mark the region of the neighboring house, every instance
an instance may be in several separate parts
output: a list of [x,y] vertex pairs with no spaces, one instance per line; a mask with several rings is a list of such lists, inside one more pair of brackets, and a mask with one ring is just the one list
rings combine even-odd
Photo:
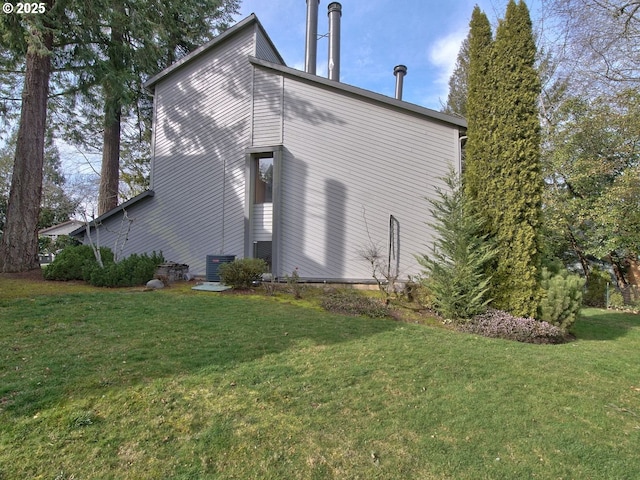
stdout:
[[[403,279],[420,271],[414,255],[428,251],[432,243],[428,197],[433,197],[451,168],[459,172],[460,140],[466,126],[465,120],[287,67],[255,15],[250,16],[145,83],[154,95],[151,183],[150,190],[96,219],[100,245],[112,246],[126,237],[123,254],[161,251],[167,260],[188,264],[193,275],[205,275],[208,254],[267,258],[274,275],[281,278],[297,268],[301,279],[310,281],[371,282],[371,269],[360,253],[373,243],[379,246],[386,265],[388,254]],[[87,241],[84,227],[74,233]]]
[[[38,231],[39,236],[50,238],[52,242],[55,242],[58,238],[60,236],[70,235],[84,225],[84,222],[76,220],[68,220],[68,221],[45,228]],[[39,260],[41,264],[47,264],[54,260],[56,254],[51,252],[45,254],[41,251],[39,255]]]
[[54,241],[60,236],[69,235],[80,227],[84,225],[84,222],[77,220],[70,220],[65,222],[42,229],[38,231],[38,236],[43,236],[50,237]]

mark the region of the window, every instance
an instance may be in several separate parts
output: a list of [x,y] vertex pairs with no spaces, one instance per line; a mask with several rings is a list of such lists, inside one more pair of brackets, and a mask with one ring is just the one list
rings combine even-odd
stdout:
[[273,157],[269,157],[267,158],[259,158],[255,159],[255,169],[256,173],[255,180],[254,204],[272,203],[273,183]]

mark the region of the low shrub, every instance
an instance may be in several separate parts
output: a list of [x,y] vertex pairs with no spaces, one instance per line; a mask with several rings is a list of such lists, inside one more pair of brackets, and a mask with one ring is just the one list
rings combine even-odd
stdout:
[[565,270],[555,274],[544,268],[542,272],[541,286],[544,291],[538,310],[538,319],[556,326],[567,332],[573,326],[582,305],[583,295],[583,288],[585,284],[585,280],[577,275],[573,275]]
[[466,322],[458,324],[458,330],[465,332],[477,334],[487,337],[494,338],[499,338],[527,343],[542,344],[556,344],[566,342],[566,336],[565,331],[558,327],[547,322],[541,321],[531,318],[515,317],[506,312],[492,309],[490,309],[485,313],[477,316]]
[[614,291],[610,293],[609,298],[608,307],[611,308],[624,308],[625,305],[624,298],[621,292],[617,290],[614,290]]
[[230,286],[234,289],[250,288],[254,283],[261,280],[263,274],[267,272],[268,266],[264,260],[256,258],[244,258],[220,265],[218,272],[221,280],[224,284]]
[[102,287],[125,287],[143,285],[153,278],[158,266],[166,261],[161,253],[157,254],[154,251],[151,255],[143,254],[133,254],[116,263],[105,264],[104,269],[97,266],[91,270],[90,276],[88,280],[92,285]]
[[334,313],[350,315],[360,315],[375,318],[382,318],[389,315],[389,309],[381,300],[369,297],[352,290],[338,291],[329,293],[323,296],[321,303],[322,308],[326,310]]
[[291,276],[285,274],[285,279],[288,286],[289,293],[294,296],[295,299],[302,299],[303,286],[300,282],[299,270],[297,266],[292,272]]
[[422,307],[431,310],[435,310],[434,300],[432,292],[425,285],[420,278],[411,278],[405,285],[403,292],[407,300],[407,301],[416,303]]
[[606,306],[607,284],[611,282],[611,275],[607,272],[596,267],[591,270],[586,285],[586,290],[583,297],[583,304],[587,306],[602,308]]
[[[43,274],[45,279],[50,280],[66,281],[75,280],[87,280],[94,269],[99,267],[93,251],[92,247],[88,245],[77,245],[64,248],[56,257],[53,262],[46,267]],[[105,246],[100,249],[102,259],[105,265],[113,262],[113,253]]]
[[63,250],[66,248],[73,246],[78,246],[82,243],[77,239],[68,235],[59,235],[53,243],[52,247],[54,252],[58,252]]

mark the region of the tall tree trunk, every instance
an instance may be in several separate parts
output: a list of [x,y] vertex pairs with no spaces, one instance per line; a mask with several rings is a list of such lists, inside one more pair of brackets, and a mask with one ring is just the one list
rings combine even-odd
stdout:
[[30,46],[26,56],[26,67],[22,99],[21,113],[5,227],[0,244],[0,272],[22,272],[40,268],[38,257],[38,221],[41,201],[42,189],[47,102],[51,64],[50,53],[53,41],[52,31],[46,31],[42,36],[42,47]]
[[120,144],[123,85],[120,84],[124,67],[124,38],[122,23],[126,17],[124,7],[121,2],[117,2],[114,7],[111,29],[111,36],[108,51],[110,74],[103,85],[105,99],[104,118],[103,150],[98,202],[98,215],[104,214],[118,205],[120,165]]
[[103,150],[98,203],[98,215],[101,215],[114,208],[118,205],[119,180],[120,141],[121,125],[121,107],[120,102],[107,94],[105,110],[105,125],[103,139]]

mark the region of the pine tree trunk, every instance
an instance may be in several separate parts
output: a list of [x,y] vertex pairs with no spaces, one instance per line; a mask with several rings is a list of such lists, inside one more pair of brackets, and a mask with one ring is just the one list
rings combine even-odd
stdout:
[[111,28],[111,40],[108,47],[109,65],[112,73],[103,85],[105,98],[104,119],[103,150],[98,202],[98,215],[104,214],[118,205],[120,165],[120,143],[122,104],[121,87],[118,79],[124,69],[123,48],[124,37],[120,22],[124,16],[124,8],[121,2],[117,2],[114,7],[115,14]]
[[119,174],[121,119],[121,107],[118,101],[111,98],[107,97],[105,111],[105,125],[103,139],[103,150],[98,203],[98,215],[104,214],[118,205],[119,178]]
[[[31,46],[26,56],[26,67],[22,99],[21,115],[18,133],[11,187],[4,232],[0,241],[0,272],[23,272],[40,268],[38,256],[38,221],[41,203],[47,106],[51,65],[50,55]],[[52,32],[44,33],[42,39],[45,49],[51,50],[53,38]]]

